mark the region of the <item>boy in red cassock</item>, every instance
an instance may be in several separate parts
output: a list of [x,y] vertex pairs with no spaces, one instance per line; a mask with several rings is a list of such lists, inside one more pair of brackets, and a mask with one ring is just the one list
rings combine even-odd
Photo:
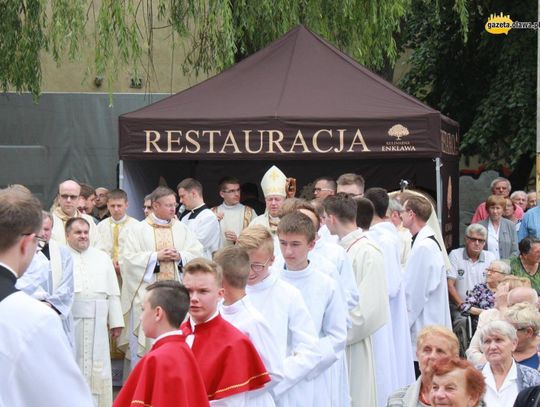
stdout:
[[185,337],[178,328],[186,316],[189,306],[189,293],[179,282],[172,280],[156,282],[148,286],[142,307],[141,324],[147,338],[157,338],[149,353],[142,358],[137,364],[114,402],[113,407],[144,406],[160,407],[201,406],[208,406],[209,404],[204,383],[195,357],[185,342]]

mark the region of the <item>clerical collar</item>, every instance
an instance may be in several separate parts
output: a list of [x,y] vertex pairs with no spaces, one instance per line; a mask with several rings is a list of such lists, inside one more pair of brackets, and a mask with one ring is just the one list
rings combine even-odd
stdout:
[[179,220],[181,220],[185,217],[187,217],[187,220],[195,219],[199,214],[207,208],[206,204],[203,203],[203,204],[193,209],[184,211],[180,216]]
[[119,224],[123,223],[126,219],[127,221],[127,214],[124,214],[124,215],[120,220],[116,221],[112,216],[109,218],[112,223]]
[[155,343],[161,339],[170,336],[179,335],[183,335],[183,332],[180,330],[172,330],[174,331],[169,331],[162,334],[155,338],[154,343]]
[[0,266],[3,267],[11,272],[15,277],[16,278],[18,278],[18,276],[16,272],[9,266],[6,264],[2,262],[0,262]]
[[193,332],[195,331],[195,327],[198,325],[206,323],[212,320],[218,316],[219,315],[219,311],[216,307],[216,310],[214,314],[204,322],[200,323],[195,322],[191,315],[190,314],[189,320],[191,328]]
[[160,225],[167,225],[172,221],[170,220],[163,220],[158,218],[153,214],[155,213],[152,213],[148,216],[151,216],[153,221],[157,224]]

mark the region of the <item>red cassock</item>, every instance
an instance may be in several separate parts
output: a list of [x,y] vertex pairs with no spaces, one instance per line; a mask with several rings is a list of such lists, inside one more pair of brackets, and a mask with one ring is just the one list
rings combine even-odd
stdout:
[[189,321],[182,324],[181,329],[185,335],[194,334],[195,338],[193,343],[192,350],[198,363],[206,388],[209,400],[217,400],[241,393],[262,388],[271,379],[257,351],[247,336],[225,320],[219,315],[207,322],[195,326],[193,333]]
[[149,353],[142,358],[131,373],[114,402],[113,407],[143,406],[154,407],[205,406],[209,405],[203,380],[199,370],[198,364],[192,352],[186,344],[184,335],[173,335],[164,337],[156,342]]

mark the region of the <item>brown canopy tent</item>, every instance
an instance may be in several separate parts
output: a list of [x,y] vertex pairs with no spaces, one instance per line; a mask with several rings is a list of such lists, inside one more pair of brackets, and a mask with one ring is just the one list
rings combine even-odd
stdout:
[[[258,184],[262,175],[271,164],[275,163],[289,176],[296,177],[302,186],[322,175],[337,176],[344,172],[359,172],[367,179],[367,188],[374,185],[397,190],[400,179],[406,178],[435,197],[448,246],[457,244],[458,224],[458,124],[393,86],[302,26],[298,26],[265,48],[223,72],[193,87],[138,110],[119,116],[119,153],[121,161],[120,184],[142,203],[142,197],[152,189],[162,176],[172,187],[184,177],[191,176],[200,179],[203,185],[216,185],[220,176],[229,175]],[[217,191],[204,191],[208,202],[217,202]]]

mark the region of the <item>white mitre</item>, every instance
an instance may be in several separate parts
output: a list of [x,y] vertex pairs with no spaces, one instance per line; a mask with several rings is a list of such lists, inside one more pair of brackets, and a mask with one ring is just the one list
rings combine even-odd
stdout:
[[264,175],[261,181],[261,186],[264,196],[275,195],[286,197],[286,185],[287,179],[284,173],[280,169],[273,165]]

